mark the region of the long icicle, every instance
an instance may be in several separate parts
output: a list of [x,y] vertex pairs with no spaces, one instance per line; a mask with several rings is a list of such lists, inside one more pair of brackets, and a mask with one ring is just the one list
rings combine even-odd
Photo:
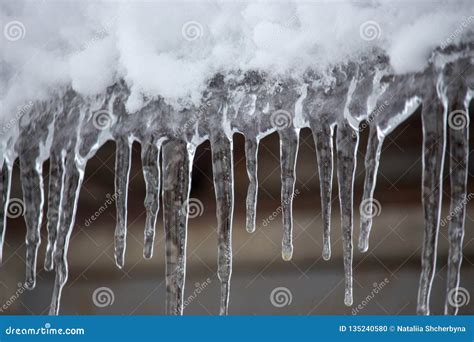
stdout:
[[42,215],[44,199],[42,169],[42,164],[36,160],[36,155],[31,155],[31,150],[20,154],[20,176],[23,194],[24,206],[24,216],[27,230],[25,242],[26,242],[26,274],[25,287],[29,289],[34,289],[36,282],[36,276],[37,254],[41,238],[40,231],[42,220]]
[[128,190],[131,161],[131,140],[127,137],[122,137],[117,139],[116,144],[115,180],[115,188],[117,219],[115,234],[115,257],[116,265],[121,269],[124,265],[124,261],[126,245],[127,223],[127,210]]
[[142,141],[142,150],[141,155],[143,172],[145,181],[146,191],[146,196],[144,201],[144,205],[146,210],[146,222],[144,236],[144,257],[148,259],[152,257],[153,253],[155,230],[158,212],[159,212],[160,176],[159,160],[160,148],[152,138]]
[[186,266],[186,252],[189,196],[191,185],[191,179],[192,163],[194,155],[193,149],[188,149],[189,144],[180,140],[170,140],[164,144],[162,151],[163,183],[162,193],[164,225],[166,240],[165,244],[166,256],[166,310],[167,314],[176,315],[182,315],[183,311],[183,299],[185,282]]
[[48,239],[44,266],[45,270],[50,271],[54,268],[54,246],[57,235],[59,222],[59,211],[61,204],[61,199],[64,181],[64,174],[63,165],[61,158],[60,151],[58,151],[53,147],[51,152],[49,164],[50,165],[49,180],[48,203],[47,223]]
[[358,132],[351,127],[345,119],[344,121],[337,126],[337,141],[336,145],[337,151],[337,173],[339,188],[339,196],[341,212],[341,222],[343,246],[343,252],[345,279],[345,293],[344,302],[346,306],[351,306],[353,302],[352,288],[353,278],[352,272],[353,254],[353,245],[352,241],[353,229],[353,204],[354,178],[356,167],[356,156],[359,137]]
[[11,183],[12,168],[10,164],[4,159],[1,172],[0,181],[0,198],[2,202],[0,206],[0,260],[0,266],[3,261],[3,248],[5,236],[8,209],[9,203]]
[[[450,123],[449,137],[450,165],[451,198],[450,211],[451,218],[448,229],[449,241],[449,250],[447,276],[447,286],[446,290],[447,296],[445,303],[445,314],[456,315],[459,308],[456,301],[458,297],[458,291],[460,280],[460,271],[462,260],[462,249],[466,209],[466,203],[471,198],[467,198],[467,171],[469,151],[469,131],[468,127],[469,119],[469,104],[467,100],[465,104],[459,98],[458,101],[449,103],[449,112],[453,114]],[[457,123],[462,123],[459,125],[454,125]]]
[[323,249],[322,256],[324,260],[329,260],[331,256],[331,244],[330,240],[331,218],[331,205],[332,191],[333,169],[333,139],[334,129],[330,124],[312,120],[311,123],[311,127],[316,150],[318,169],[320,184],[320,190],[323,226]]
[[361,208],[366,208],[370,210],[360,210],[360,231],[358,247],[361,252],[367,252],[369,245],[369,238],[372,225],[375,206],[373,197],[376,184],[378,169],[383,141],[378,134],[376,125],[370,125],[370,130],[365,159],[365,177],[363,195],[361,204]]
[[446,143],[446,111],[440,98],[434,92],[430,92],[425,96],[422,108],[423,140],[423,151],[422,200],[425,224],[421,263],[422,269],[420,277],[417,305],[417,314],[429,315],[429,301],[431,289],[436,267],[436,254],[440,217],[442,194],[442,177],[444,162],[444,155]]
[[84,167],[78,167],[76,164],[73,150],[69,149],[64,155],[62,161],[65,174],[65,178],[60,211],[60,220],[59,227],[54,249],[54,265],[56,275],[53,290],[52,300],[49,313],[51,315],[58,315],[60,306],[60,302],[63,288],[66,283],[68,276],[68,271],[67,254],[70,238],[75,221],[78,200],[84,173]]
[[299,129],[287,128],[278,131],[280,138],[280,151],[281,173],[281,179],[282,183],[281,190],[281,197],[283,229],[282,252],[282,256],[283,260],[287,261],[291,260],[293,253],[292,235],[293,233],[293,222],[292,207],[295,188],[296,174],[295,175],[296,162],[299,144]]
[[246,230],[251,233],[255,231],[256,219],[256,213],[258,190],[258,151],[259,141],[255,138],[251,139],[246,137],[245,142],[245,148],[246,160],[247,174],[249,179],[249,183],[246,200]]
[[218,242],[218,277],[220,281],[221,288],[220,299],[220,315],[227,315],[228,311],[230,288],[230,281],[232,270],[232,229],[234,198],[233,187],[234,183],[233,174],[233,149],[232,140],[221,131],[211,137],[211,144],[214,186],[215,190]]

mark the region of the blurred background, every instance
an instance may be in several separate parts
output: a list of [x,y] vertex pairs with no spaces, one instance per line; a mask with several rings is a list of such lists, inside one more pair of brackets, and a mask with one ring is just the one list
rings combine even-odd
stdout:
[[[337,183],[333,183],[332,226],[332,257],[328,262],[322,259],[322,225],[316,156],[311,130],[301,130],[296,189],[300,192],[294,199],[294,255],[290,263],[281,260],[282,215],[267,224],[263,222],[280,206],[279,140],[276,133],[261,141],[259,155],[259,188],[256,231],[252,235],[245,231],[245,199],[248,183],[245,166],[244,140],[241,135],[234,136],[235,204],[233,235],[234,258],[229,315],[325,315],[330,314],[353,315],[415,314],[420,268],[420,256],[423,231],[423,216],[421,202],[421,161],[422,131],[420,110],[390,135],[384,142],[375,197],[381,204],[381,214],[374,218],[369,251],[363,254],[354,249],[354,304],[353,308],[344,306],[344,283]],[[164,315],[165,303],[164,236],[161,211],[156,229],[154,257],[150,260],[143,259],[143,232],[145,221],[144,197],[145,190],[140,160],[140,144],[134,144],[130,177],[127,249],[124,269],[115,267],[113,241],[115,225],[115,203],[89,225],[85,221],[100,208],[114,192],[115,143],[107,143],[88,164],[80,197],[76,222],[69,246],[69,278],[63,292],[60,313],[64,315],[90,314],[145,315]],[[189,220],[185,301],[184,315],[217,315],[219,310],[219,283],[217,277],[217,242],[215,208],[210,147],[207,142],[197,149],[194,165],[191,197],[203,203],[201,215]],[[8,219],[3,264],[0,270],[0,296],[2,304],[9,301],[8,307],[2,314],[47,314],[51,298],[54,273],[44,271],[43,264],[46,241],[46,224],[42,228],[42,241],[39,254],[37,287],[31,291],[24,291],[12,301],[24,279],[25,265],[25,226],[22,218]],[[432,314],[442,314],[444,309],[448,247],[446,226],[440,228],[437,269],[431,297]],[[474,203],[467,203],[466,229],[461,284],[472,296],[474,287]],[[363,164],[368,133],[366,128],[361,134],[357,164],[354,211],[355,215],[354,240],[356,247],[359,231],[359,209],[365,172]],[[449,214],[449,160],[447,156],[445,169],[442,219]],[[11,198],[21,198],[18,165],[15,165]],[[109,298],[105,306],[94,302],[94,294],[102,287],[108,288]],[[473,143],[470,143],[469,192],[473,192],[474,161],[472,157]],[[270,299],[282,287],[287,299],[281,305]],[[460,308],[459,314],[474,314],[474,299]],[[44,166],[45,184],[49,184],[47,162]]]

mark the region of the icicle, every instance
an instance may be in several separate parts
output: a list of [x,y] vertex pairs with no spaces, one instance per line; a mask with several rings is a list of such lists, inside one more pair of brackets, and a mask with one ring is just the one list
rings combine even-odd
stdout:
[[122,268],[124,265],[124,260],[126,245],[127,223],[127,210],[128,190],[131,159],[131,145],[132,141],[127,137],[117,138],[116,145],[115,179],[116,204],[117,216],[117,220],[115,232],[115,259],[117,267]]
[[220,304],[220,315],[227,315],[230,289],[230,281],[232,270],[232,231],[233,209],[233,188],[234,184],[233,175],[233,149],[232,140],[227,137],[223,132],[219,132],[211,137],[211,143],[214,185],[215,190],[218,240],[218,276],[221,285]]
[[442,99],[438,98],[433,91],[428,91],[424,98],[422,109],[423,139],[423,151],[422,198],[425,226],[422,254],[422,269],[419,286],[417,308],[418,314],[429,315],[429,299],[436,266],[436,253],[440,216],[442,193],[442,178],[446,140],[445,125],[446,127],[446,107],[443,108],[443,104]]
[[149,138],[142,142],[142,151],[141,155],[143,171],[146,188],[146,195],[144,203],[146,210],[146,223],[144,235],[144,257],[148,259],[152,257],[153,253],[155,230],[156,223],[159,210],[160,178],[159,158],[160,148],[153,139]]
[[191,184],[191,179],[192,163],[194,155],[194,149],[188,148],[188,144],[180,140],[171,140],[164,143],[162,156],[163,178],[163,183],[162,196],[164,216],[164,225],[166,240],[165,244],[166,254],[166,314],[181,315],[183,311],[183,299],[185,282],[186,260],[186,246],[189,196]]
[[64,159],[62,160],[64,171],[64,186],[63,188],[61,206],[59,211],[60,215],[60,221],[54,248],[54,265],[56,275],[53,290],[52,300],[49,313],[51,315],[58,315],[62,291],[68,277],[68,272],[67,253],[71,234],[74,225],[78,199],[84,173],[84,166],[79,167],[76,165],[74,152],[69,148],[64,154]]
[[293,221],[292,208],[295,186],[296,177],[295,172],[296,162],[299,144],[299,129],[287,128],[278,131],[280,138],[280,151],[281,173],[282,186],[281,189],[281,197],[283,229],[282,252],[282,256],[283,260],[287,261],[291,260],[293,252],[292,236],[293,226]]
[[8,209],[11,183],[12,167],[6,160],[4,160],[1,172],[0,181],[0,198],[2,202],[0,206],[0,265],[2,264],[3,258],[3,248],[5,236]]
[[380,157],[383,142],[383,138],[378,135],[378,131],[376,125],[370,125],[370,130],[365,159],[365,168],[366,170],[363,195],[361,206],[369,210],[360,210],[361,219],[360,226],[360,231],[358,247],[361,252],[365,252],[368,250],[369,242],[369,237],[372,225],[374,205],[373,195],[375,189]]
[[57,235],[59,220],[59,210],[61,206],[61,196],[63,189],[64,178],[63,165],[60,153],[54,146],[51,152],[49,164],[50,166],[49,180],[48,203],[47,223],[48,237],[44,268],[48,271],[52,270],[54,266],[54,246]]
[[36,160],[36,156],[32,156],[28,151],[24,151],[20,156],[20,176],[22,187],[24,203],[24,216],[27,230],[26,239],[26,276],[25,287],[29,289],[34,289],[36,282],[36,274],[37,254],[40,242],[40,229],[42,221],[42,214],[44,198],[43,188],[42,165]]
[[246,201],[247,214],[246,215],[246,228],[249,233],[255,232],[256,212],[258,189],[258,180],[257,176],[258,162],[258,150],[259,142],[257,138],[253,139],[245,138],[245,148],[246,158],[247,172],[249,180],[249,183]]
[[334,129],[328,122],[324,122],[313,120],[311,120],[311,127],[316,150],[318,168],[320,184],[320,189],[323,225],[323,251],[322,256],[324,260],[329,260],[331,256],[330,230],[331,226],[331,204],[333,169],[333,137]]
[[[445,304],[445,314],[457,315],[458,310],[458,306],[453,306],[458,297],[457,289],[459,288],[460,276],[460,271],[462,259],[462,248],[464,233],[464,229],[467,199],[467,170],[469,151],[469,117],[468,113],[469,109],[469,101],[462,103],[462,99],[454,99],[450,98],[449,109],[450,116],[449,121],[450,174],[451,190],[450,218],[448,231],[449,241],[449,250],[447,276],[447,286],[446,290],[447,296]],[[461,94],[463,93],[456,88]]]
[[353,202],[354,178],[356,167],[356,156],[359,136],[357,131],[350,126],[346,120],[337,125],[337,141],[336,145],[337,151],[337,173],[339,188],[339,195],[341,211],[341,222],[343,246],[343,252],[345,279],[345,297],[344,302],[346,306],[351,306],[353,302],[352,289],[352,272],[353,250],[352,238],[353,228]]

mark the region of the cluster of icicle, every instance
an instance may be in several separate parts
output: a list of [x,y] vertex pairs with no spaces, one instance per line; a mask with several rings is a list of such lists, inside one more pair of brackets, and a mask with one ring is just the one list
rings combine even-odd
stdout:
[[[94,98],[85,98],[71,89],[65,89],[47,101],[33,104],[18,121],[18,133],[1,143],[2,168],[0,182],[1,200],[0,253],[3,244],[13,162],[19,157],[26,223],[26,287],[35,287],[37,258],[44,201],[42,165],[49,157],[50,165],[47,220],[48,236],[45,269],[56,271],[50,314],[59,314],[61,293],[68,277],[67,253],[86,163],[107,140],[116,141],[116,173],[115,177],[117,220],[115,235],[115,257],[118,268],[124,265],[127,229],[127,199],[132,143],[138,140],[142,146],[141,156],[146,187],[145,205],[147,214],[144,236],[144,258],[151,258],[161,191],[166,242],[166,305],[168,314],[182,315],[186,265],[187,207],[191,185],[191,173],[194,154],[198,145],[209,138],[211,145],[214,184],[217,208],[218,256],[218,276],[221,285],[220,314],[227,314],[232,266],[233,174],[233,134],[239,132],[244,135],[249,185],[246,204],[247,210],[246,228],[250,233],[255,230],[257,188],[257,154],[260,139],[277,130],[280,139],[283,221],[282,257],[288,261],[292,256],[292,201],[295,184],[295,171],[300,129],[310,127],[316,146],[324,226],[323,237],[323,259],[328,260],[331,255],[330,233],[331,189],[333,174],[333,137],[337,128],[335,149],[341,213],[345,278],[345,305],[352,305],[353,219],[354,204],[353,191],[360,123],[365,120],[370,130],[365,162],[366,172],[363,201],[372,201],[381,149],[385,137],[422,105],[423,139],[423,165],[422,196],[425,224],[417,310],[419,314],[429,314],[429,296],[436,267],[436,253],[442,195],[442,175],[447,135],[449,129],[451,198],[452,219],[449,224],[449,252],[447,292],[457,288],[462,257],[467,174],[468,140],[468,125],[447,125],[447,114],[456,111],[455,123],[468,122],[468,106],[474,90],[473,45],[437,51],[423,72],[394,76],[385,55],[375,53],[372,57],[332,68],[325,76],[308,71],[303,79],[280,78],[258,72],[219,74],[210,79],[201,106],[176,110],[160,98],[149,99],[139,113],[126,113],[125,105],[129,92],[125,81],[118,82]],[[369,210],[362,213],[358,248],[367,252],[372,221]],[[458,309],[446,301],[445,313],[456,314]]]

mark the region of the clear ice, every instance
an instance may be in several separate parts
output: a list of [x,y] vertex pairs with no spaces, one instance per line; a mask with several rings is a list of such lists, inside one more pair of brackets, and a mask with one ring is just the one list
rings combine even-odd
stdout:
[[[324,72],[308,71],[303,78],[276,76],[256,71],[234,72],[212,76],[202,96],[202,105],[174,107],[160,97],[148,99],[139,113],[129,114],[124,107],[130,92],[125,81],[119,81],[104,93],[91,97],[82,96],[70,88],[59,90],[48,100],[36,103],[24,113],[7,139],[0,141],[1,170],[0,185],[0,262],[3,250],[13,162],[19,158],[26,227],[26,288],[34,288],[44,200],[42,166],[49,158],[49,188],[47,202],[47,242],[44,269],[56,272],[49,314],[59,314],[61,294],[68,277],[67,251],[75,219],[79,194],[87,162],[105,142],[112,140],[116,142],[116,205],[115,256],[118,267],[124,266],[127,228],[127,202],[132,143],[139,142],[146,189],[145,199],[144,258],[152,258],[155,229],[161,202],[165,232],[166,276],[166,312],[171,315],[183,315],[183,298],[186,274],[186,250],[189,200],[193,159],[196,148],[206,140],[210,140],[217,220],[218,276],[220,283],[220,315],[226,315],[229,309],[232,262],[232,229],[234,204],[233,133],[244,134],[249,183],[246,201],[246,231],[253,232],[256,227],[258,151],[259,140],[276,131],[280,137],[282,233],[282,258],[289,261],[293,253],[292,229],[299,133],[302,128],[311,128],[314,140],[320,184],[323,230],[323,257],[326,261],[332,256],[330,239],[332,188],[335,157],[341,218],[345,282],[344,303],[352,306],[353,287],[354,181],[360,124],[365,121],[369,130],[369,138],[365,158],[365,180],[362,203],[369,203],[369,210],[362,210],[357,248],[363,252],[368,250],[372,223],[373,197],[384,138],[422,106],[423,148],[422,202],[425,222],[417,310],[418,314],[430,314],[430,292],[436,268],[436,254],[442,196],[442,175],[447,143],[449,150],[452,219],[449,223],[449,249],[447,294],[459,287],[467,187],[468,138],[468,110],[474,89],[473,44],[437,51],[424,71],[395,76],[387,57],[375,50],[372,56],[331,68]],[[458,309],[446,301],[445,314],[456,314]],[[453,112],[459,115],[453,120],[448,116]]]

